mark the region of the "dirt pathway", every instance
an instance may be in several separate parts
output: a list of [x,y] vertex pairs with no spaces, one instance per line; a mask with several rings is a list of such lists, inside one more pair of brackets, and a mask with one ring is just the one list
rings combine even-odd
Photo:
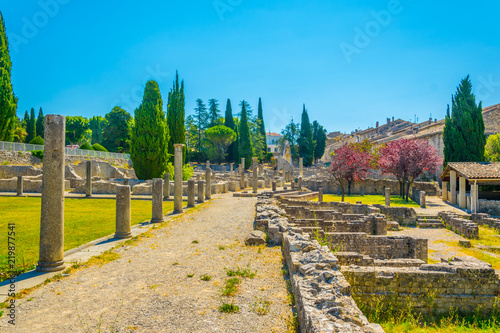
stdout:
[[[151,236],[133,245],[122,246],[114,251],[121,257],[102,266],[92,266],[71,273],[70,276],[48,284],[34,291],[24,299],[17,301],[17,324],[14,330],[8,325],[6,316],[0,319],[0,330],[20,332],[197,332],[286,332],[292,317],[292,311],[282,271],[281,251],[279,247],[245,247],[244,238],[252,229],[256,198],[233,198],[231,193],[217,197],[205,207],[186,214],[164,227],[152,231]],[[236,293],[233,297],[222,296],[222,288],[228,278],[225,269],[248,269],[256,274],[254,278],[242,278]],[[239,313],[220,313],[219,308],[222,302],[233,303],[239,307]],[[207,281],[200,279],[205,274],[211,279]],[[99,331],[99,320],[102,324]]]

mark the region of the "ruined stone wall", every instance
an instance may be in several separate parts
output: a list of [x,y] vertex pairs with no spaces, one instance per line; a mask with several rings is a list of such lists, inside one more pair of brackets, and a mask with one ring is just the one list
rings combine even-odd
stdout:
[[500,201],[496,200],[490,200],[480,199],[479,201],[478,208],[478,212],[485,213],[496,216],[500,216]]
[[284,198],[280,198],[280,205],[298,206],[307,207],[316,210],[324,209],[327,210],[334,210],[340,213],[345,214],[362,214],[366,215],[376,213],[380,213],[380,209],[369,205],[361,204],[352,204],[345,202],[326,202],[304,201],[299,201],[291,199]]
[[500,219],[496,218],[492,218],[489,214],[484,213],[481,213],[477,214],[471,214],[471,221],[479,225],[485,225],[498,231],[500,231]]
[[465,313],[474,313],[478,311],[482,313],[491,313],[500,291],[500,280],[489,264],[457,261],[443,263],[414,267],[398,268],[346,266],[342,267],[342,272],[348,281],[353,287],[353,294],[365,304],[375,306],[379,301],[383,305],[390,305],[406,306],[411,302],[414,311],[421,314],[448,313],[451,309]]
[[[32,177],[23,177],[23,192],[28,193],[42,193],[42,181],[40,176],[38,177],[33,177],[33,179],[29,179]],[[0,192],[17,192],[17,177],[9,179],[0,179]],[[71,189],[69,180],[65,180],[65,190],[68,191]]]
[[446,226],[450,227],[453,231],[467,238],[472,239],[479,239],[479,232],[477,224],[469,220],[462,218],[454,213],[446,212],[440,212],[438,216],[442,219]]
[[384,205],[373,205],[380,209],[380,213],[386,216],[388,221],[395,221],[402,225],[408,226],[409,225],[414,225],[416,221],[417,217],[417,213],[413,208],[405,207],[388,207]]

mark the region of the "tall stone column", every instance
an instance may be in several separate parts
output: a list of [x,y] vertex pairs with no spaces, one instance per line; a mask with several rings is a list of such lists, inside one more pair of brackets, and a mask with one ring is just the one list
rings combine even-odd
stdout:
[[258,187],[257,170],[257,158],[253,158],[252,171],[252,176],[253,180],[252,181],[253,193],[257,193],[258,191]]
[[163,200],[165,201],[169,199],[170,193],[170,174],[168,173],[164,173],[163,192]]
[[259,176],[262,176],[263,174],[263,165],[261,164],[258,165]]
[[206,183],[205,198],[208,200],[212,199],[211,198],[211,170],[212,169],[208,168],[206,170]]
[[23,196],[23,176],[18,176],[17,179],[17,196]]
[[234,163],[230,163],[230,177],[233,177],[233,169]]
[[465,209],[467,208],[466,193],[466,180],[464,177],[460,177],[459,180],[459,206],[461,209]]
[[86,197],[91,197],[92,195],[92,162],[91,160],[87,160],[86,165]]
[[205,187],[204,181],[200,180],[198,182],[198,189],[197,202],[199,203],[203,203],[204,201],[204,185]]
[[126,185],[120,185],[116,187],[116,227],[115,238],[121,239],[128,238],[132,237],[131,230],[131,191],[130,186]]
[[189,180],[188,183],[188,203],[187,207],[190,208],[195,206],[195,180]]
[[64,261],[64,188],[65,168],[65,117],[57,115],[45,115],[44,151],[42,185],[41,220],[40,231],[39,254],[39,260],[36,270],[42,272],[47,272],[63,270],[65,268]]
[[164,221],[163,214],[163,180],[160,178],[155,178],[152,182],[152,218],[151,223],[158,223]]
[[388,208],[390,205],[390,197],[391,189],[388,187],[386,187],[385,190],[385,204]]
[[442,184],[442,199],[443,201],[447,201],[448,199],[448,182],[443,181]]
[[184,144],[174,144],[175,151],[174,154],[174,212],[175,214],[183,212],[182,202],[183,192],[183,174],[182,169],[183,165],[183,150]]
[[319,188],[318,192],[319,192],[318,196],[318,200],[319,202],[323,202],[323,188]]
[[273,180],[272,183],[272,191],[275,192],[276,192],[277,188],[277,184],[276,180]]
[[299,176],[302,177],[303,175],[303,159],[301,156],[299,159]]
[[420,205],[421,208],[426,208],[426,192],[424,191],[420,191],[419,195]]
[[457,182],[456,184],[457,176],[456,171],[451,170],[450,173],[450,197],[451,195],[450,201],[453,205],[457,204],[457,192],[456,194],[457,186]]
[[472,214],[476,214],[477,213],[479,209],[478,192],[478,185],[476,184],[472,185],[471,186],[471,212]]
[[241,158],[240,171],[240,185],[241,189],[244,189],[246,187],[245,184],[245,177],[244,179],[245,173],[245,158]]
[[301,175],[298,179],[298,186],[299,190],[302,190],[303,180]]

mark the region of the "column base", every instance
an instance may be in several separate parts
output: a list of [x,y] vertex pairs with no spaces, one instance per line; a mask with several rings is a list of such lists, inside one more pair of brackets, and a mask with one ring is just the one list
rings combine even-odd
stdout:
[[175,210],[174,209],[173,214],[179,214],[183,213],[183,209],[177,210],[179,209]]
[[123,239],[130,238],[132,237],[132,233],[130,232],[126,233],[115,233],[114,238],[119,239]]
[[163,199],[163,201],[168,201],[169,200],[169,196],[164,196]]
[[160,223],[164,222],[164,218],[163,217],[161,218],[153,218],[151,219],[151,223]]
[[45,262],[38,262],[36,269],[36,271],[41,272],[53,272],[63,270],[67,267],[64,263],[64,259],[60,261],[47,263]]

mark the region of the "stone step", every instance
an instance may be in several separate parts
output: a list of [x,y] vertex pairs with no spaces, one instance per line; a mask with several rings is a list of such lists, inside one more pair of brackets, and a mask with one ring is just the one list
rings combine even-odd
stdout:
[[438,218],[431,218],[433,219],[429,218],[425,219],[421,218],[418,218],[417,222],[428,223],[442,223],[442,220]]
[[434,215],[433,216],[429,215],[417,215],[417,219],[441,219],[438,216]]
[[421,228],[432,229],[441,228],[445,228],[445,226],[443,223],[439,222],[440,223],[436,222],[427,223],[425,222],[417,222],[417,227]]

